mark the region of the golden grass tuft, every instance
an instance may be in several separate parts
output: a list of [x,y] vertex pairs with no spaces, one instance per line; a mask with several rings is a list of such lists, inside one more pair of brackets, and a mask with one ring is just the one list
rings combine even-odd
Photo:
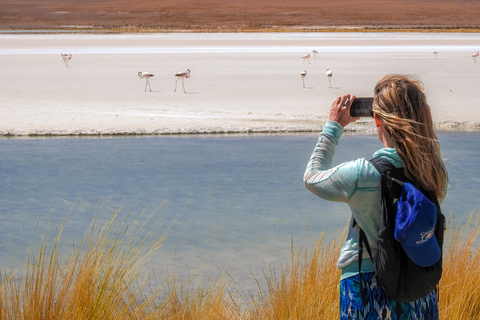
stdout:
[[61,235],[67,218],[64,220],[51,250],[47,250],[49,241],[47,235],[41,244],[37,255],[28,254],[24,276],[4,272],[1,278],[0,305],[0,319],[16,319],[148,319],[143,315],[159,309],[154,298],[142,297],[142,291],[148,283],[148,279],[141,284],[139,280],[148,257],[157,250],[165,238],[165,234],[159,235],[162,220],[154,221],[156,211],[141,224],[141,219],[144,215],[145,211],[129,226],[122,228],[124,221],[120,217],[120,208],[104,225],[99,227],[95,217],[91,229],[85,235],[78,247],[73,247],[70,255],[61,260],[59,253],[59,246],[61,242]]
[[336,267],[340,241],[336,240],[326,245],[324,243],[324,233],[313,247],[313,251],[310,255],[300,250],[294,251],[292,242],[292,258],[290,266],[282,270],[279,276],[272,266],[270,273],[266,275],[268,290],[261,292],[258,302],[252,301],[251,319],[333,319],[338,318],[338,294],[337,289],[340,272]]
[[469,231],[471,223],[471,219],[463,228],[449,231],[451,238],[447,248],[444,248],[444,268],[442,278],[439,285],[439,306],[441,319],[480,319],[480,252],[477,247],[476,239],[478,235],[480,227],[478,221]]
[[[133,223],[126,223],[126,218],[120,218],[120,209],[102,226],[95,218],[79,246],[73,247],[68,257],[60,257],[59,250],[65,219],[52,246],[46,235],[36,254],[28,253],[24,274],[4,271],[0,278],[0,319],[43,319],[173,319],[177,320],[198,319],[238,319],[253,320],[284,319],[338,319],[338,282],[340,274],[336,264],[343,236],[325,245],[323,234],[309,252],[294,249],[293,242],[291,262],[277,271],[273,265],[264,273],[266,283],[264,288],[259,284],[257,293],[248,295],[242,292],[239,285],[226,272],[194,286],[195,275],[182,282],[178,281],[175,275],[170,275],[165,283],[152,290],[153,275],[146,275],[145,268],[149,258],[160,246],[166,234],[162,232],[162,218],[156,219],[157,210],[147,218],[145,209]],[[447,231],[448,241],[445,246],[444,263],[444,274],[440,283],[440,318],[445,319],[480,319],[480,258],[475,241],[479,231],[479,223],[471,227],[468,222],[463,228],[455,230],[451,227]]]
[[180,320],[195,319],[199,320],[222,319],[244,319],[242,308],[235,299],[232,294],[228,292],[229,282],[227,277],[224,275],[214,279],[205,287],[200,285],[195,289],[188,283],[185,285],[178,284],[174,276],[168,285],[168,294],[166,306],[162,319],[171,319]]

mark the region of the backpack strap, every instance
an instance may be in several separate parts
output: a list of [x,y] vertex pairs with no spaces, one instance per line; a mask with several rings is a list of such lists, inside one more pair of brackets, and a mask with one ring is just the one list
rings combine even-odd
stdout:
[[[362,228],[359,227],[359,257],[361,258],[363,254],[363,244],[365,244],[365,248],[366,248],[369,255],[373,263],[373,258],[370,247],[367,240],[366,235]],[[356,220],[353,217],[352,219],[352,228],[354,228],[357,224]],[[359,272],[361,269],[361,260],[363,259],[358,259],[359,263]]]
[[404,168],[398,168],[396,167],[386,159],[381,157],[377,157],[379,158],[374,158],[368,161],[379,171],[382,177],[387,179],[387,182],[391,183],[393,182],[403,187],[405,181],[410,183],[421,192],[431,201],[436,205],[438,211],[441,213],[440,205],[437,197],[434,191],[425,189],[415,181],[407,178],[404,172]]
[[[361,272],[361,269],[363,257],[363,245],[365,245],[365,249],[366,248],[372,262],[373,263],[374,262],[372,253],[365,233],[363,229],[359,226],[359,242],[358,259],[359,281],[359,285],[360,291],[362,298],[364,297],[365,293],[364,291],[363,276]],[[352,217],[352,228],[354,228],[357,224],[356,220]]]
[[[368,161],[376,168],[379,173],[390,181],[397,183],[403,187],[404,183],[401,181],[393,177],[391,173],[394,172],[396,176],[404,176],[403,169],[397,168],[386,159],[378,158],[374,158]],[[374,262],[372,252],[365,233],[363,229],[359,225],[359,243],[358,260],[359,280],[359,284],[360,290],[362,297],[365,293],[364,290],[363,277],[361,272],[361,268],[363,255],[363,248],[364,244],[373,264]],[[353,219],[352,223],[352,227],[355,227],[358,223]]]
[[[384,158],[378,157],[379,158],[374,158],[369,161],[377,170],[381,175],[388,179],[388,181],[396,183],[403,187],[406,179],[403,168],[398,168],[394,166],[394,165]],[[399,180],[400,177],[403,181]],[[396,176],[397,178],[393,177]]]
[[359,278],[359,282],[360,292],[362,296],[362,298],[365,296],[363,280],[363,276],[361,272],[361,269],[363,257],[363,244],[365,244],[365,246],[372,262],[373,264],[373,258],[372,254],[371,249],[368,243],[365,232],[359,226],[359,245],[358,260]]

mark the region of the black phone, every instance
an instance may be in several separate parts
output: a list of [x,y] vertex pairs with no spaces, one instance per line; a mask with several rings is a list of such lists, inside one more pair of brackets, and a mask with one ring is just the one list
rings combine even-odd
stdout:
[[367,97],[369,98],[355,98],[350,108],[350,116],[353,117],[373,117],[372,104],[373,106],[373,98]]

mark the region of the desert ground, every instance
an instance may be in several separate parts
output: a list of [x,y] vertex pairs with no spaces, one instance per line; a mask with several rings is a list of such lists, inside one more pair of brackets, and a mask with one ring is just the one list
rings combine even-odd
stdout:
[[32,0],[0,0],[0,29],[32,29],[78,27],[83,28],[96,27],[112,29],[117,28],[179,30],[246,30],[250,29],[321,28],[332,26],[339,27],[382,26],[387,27],[478,28],[480,24],[478,17],[480,12],[480,2],[473,0],[399,0],[395,1],[385,0],[322,0],[318,1],[304,0],[247,0],[243,1],[223,0],[141,0],[132,1],[118,0],[111,1],[101,0],[48,0],[44,1]]

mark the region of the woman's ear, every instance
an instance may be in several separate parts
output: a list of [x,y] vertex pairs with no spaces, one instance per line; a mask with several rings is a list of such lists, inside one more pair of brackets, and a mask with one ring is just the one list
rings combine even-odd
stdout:
[[374,112],[374,116],[376,127],[379,127],[381,124],[381,122],[377,114],[375,113]]

